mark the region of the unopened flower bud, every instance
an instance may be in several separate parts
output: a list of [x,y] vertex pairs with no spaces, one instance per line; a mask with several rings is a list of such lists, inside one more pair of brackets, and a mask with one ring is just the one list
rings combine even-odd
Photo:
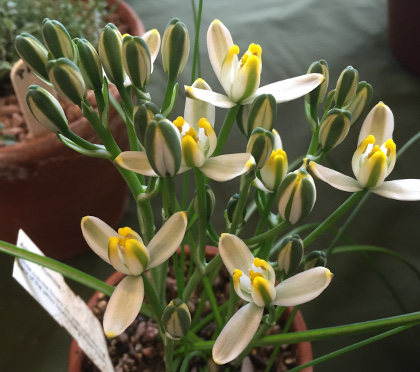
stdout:
[[136,135],[141,143],[144,144],[144,140],[146,129],[149,123],[154,119],[155,115],[160,113],[159,108],[153,103],[149,101],[136,105],[133,111],[133,123]]
[[75,63],[66,58],[60,58],[57,60],[52,60],[48,62],[46,66],[49,78],[54,87],[62,96],[80,106],[82,101],[86,96],[86,86],[81,72]]
[[68,121],[62,108],[58,101],[46,90],[36,85],[31,85],[28,90],[26,97],[27,104],[32,114],[38,122],[51,131],[55,133],[64,133],[69,130]]
[[81,72],[87,87],[87,89],[91,89],[98,92],[102,90],[103,79],[103,75],[102,66],[99,56],[96,50],[93,46],[88,40],[84,39],[77,39],[76,45],[78,49],[79,57],[79,68]]
[[51,54],[56,59],[64,57],[74,61],[77,55],[76,49],[67,30],[62,23],[56,20],[51,20],[47,18],[43,21],[41,30],[44,42]]
[[352,115],[351,122],[352,127],[359,119],[363,113],[365,109],[370,102],[373,91],[373,89],[371,85],[364,81],[358,83],[358,85],[356,94],[353,100],[346,108],[346,110],[350,111]]
[[188,31],[186,25],[174,17],[167,25],[162,41],[162,46],[161,50],[162,56],[163,68],[170,78],[175,78],[183,71],[189,55],[190,44]]
[[[206,214],[207,221],[210,221],[212,215],[215,209],[215,202],[216,204],[214,192],[212,190],[209,185],[205,184],[206,194],[206,206],[207,216]],[[198,202],[198,197],[196,193],[194,200],[194,209],[197,215],[198,215],[199,211]]]
[[306,74],[314,73],[318,73],[323,75],[325,79],[320,85],[307,94],[305,96],[305,101],[311,106],[316,106],[323,102],[328,87],[329,81],[329,71],[327,63],[325,60],[318,60],[320,61],[313,62],[309,68]]
[[288,221],[293,224],[297,223],[310,213],[314,205],[316,198],[316,188],[312,176],[306,171],[307,163],[307,159],[304,159],[304,165],[298,170],[288,174],[283,180],[278,190],[279,202],[279,213],[283,220]]
[[249,136],[253,130],[259,127],[269,131],[273,130],[274,123],[276,119],[277,113],[277,104],[275,99],[273,95],[269,94],[262,94],[256,97],[253,102],[250,106],[248,111],[243,105],[244,109],[239,117],[238,124],[241,130],[245,135]]
[[126,77],[126,75],[123,67],[122,54],[122,36],[116,26],[110,23],[105,26],[100,35],[98,46],[98,53],[107,77],[113,84],[122,86]]
[[122,50],[122,57],[124,68],[132,83],[135,87],[141,90],[144,86],[148,84],[150,79],[152,62],[151,61],[151,57],[149,49],[145,41],[141,37],[137,36],[126,35],[123,37]]
[[348,133],[350,128],[351,119],[352,115],[349,111],[340,109],[331,109],[328,113],[323,120],[320,125],[319,136],[319,142],[323,150],[327,152],[331,150],[338,145],[344,140]]
[[178,130],[173,123],[160,114],[158,114],[148,125],[145,132],[145,149],[150,165],[157,174],[162,177],[174,176],[178,171],[181,165],[182,153],[180,135]]
[[303,242],[298,234],[294,234],[283,239],[280,244],[280,250],[277,259],[278,265],[281,272],[285,275],[289,275],[295,271],[300,264],[303,256],[304,251],[304,247]]
[[359,78],[357,70],[350,66],[343,70],[337,82],[336,89],[334,97],[335,105],[338,109],[346,106],[350,104],[354,97],[356,93],[358,85],[358,78]]
[[321,251],[312,251],[312,252],[305,256],[304,261],[303,259],[304,265],[304,269],[305,271],[313,268],[319,266],[325,267],[327,263],[327,256],[325,252]]
[[165,309],[162,316],[162,322],[166,330],[169,335],[173,340],[177,340],[182,339],[189,330],[191,325],[191,316],[188,308],[186,304],[180,299],[176,299],[171,301]]
[[271,154],[273,150],[274,146],[274,137],[272,133],[262,128],[256,128],[252,133],[248,141],[246,152],[251,153],[255,160],[257,169],[261,169],[265,165]]
[[37,39],[31,35],[26,33],[22,33],[16,37],[15,43],[16,49],[20,57],[31,70],[34,73],[40,77],[44,80],[48,81],[49,80],[47,71],[45,66],[48,61],[48,52],[44,45]]
[[[227,210],[226,208],[228,220],[232,223],[233,219],[238,202],[239,198],[239,194],[237,193],[230,198],[227,204]],[[245,207],[242,213],[242,221],[245,217],[246,213],[246,209]]]

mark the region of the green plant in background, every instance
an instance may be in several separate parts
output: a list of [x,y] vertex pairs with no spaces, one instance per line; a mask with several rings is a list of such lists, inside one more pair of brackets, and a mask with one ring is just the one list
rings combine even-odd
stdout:
[[[27,94],[27,103],[34,117],[57,136],[67,146],[87,156],[102,158],[113,162],[128,185],[137,204],[140,234],[127,226],[116,231],[98,217],[88,216],[82,219],[81,228],[87,243],[97,255],[126,276],[114,289],[64,264],[25,251],[5,242],[0,242],[0,251],[41,264],[95,289],[111,295],[104,317],[104,329],[107,337],[114,337],[123,332],[141,312],[156,320],[165,351],[166,371],[188,370],[188,361],[195,352],[220,364],[232,363],[237,368],[254,346],[275,345],[273,356],[282,344],[374,331],[386,332],[313,361],[312,365],[388,336],[420,323],[420,312],[366,322],[299,333],[286,333],[267,336],[266,331],[277,322],[286,306],[297,306],[315,298],[327,288],[333,276],[326,267],[331,255],[346,251],[364,251],[372,248],[358,245],[340,247],[341,238],[371,193],[402,200],[420,200],[420,180],[383,181],[396,164],[397,152],[392,137],[394,122],[391,110],[381,102],[374,107],[361,125],[358,147],[351,162],[356,180],[320,164],[346,137],[352,126],[359,120],[369,103],[372,89],[368,83],[360,82],[357,70],[348,66],[339,76],[335,89],[327,93],[330,77],[327,63],[323,60],[314,62],[305,75],[260,87],[262,47],[252,43],[240,60],[228,29],[217,19],[208,28],[207,44],[212,66],[226,94],[214,93],[204,80],[193,75],[190,86],[185,87],[186,101],[184,117],[173,118],[171,113],[178,94],[177,79],[189,57],[189,34],[184,24],[177,19],[171,19],[164,34],[161,51],[168,82],[162,106],[146,89],[152,78],[153,65],[160,48],[160,35],[155,29],[142,36],[121,35],[115,25],[109,24],[100,33],[98,51],[84,39],[72,39],[60,22],[46,20],[43,24],[43,44],[31,35],[21,34],[16,41],[18,52],[35,73],[49,81],[60,94],[79,106],[98,134],[103,145],[90,143],[69,130],[65,115],[56,99],[39,86],[31,86]],[[306,153],[289,163],[279,134],[274,128],[277,103],[302,97],[312,137]],[[314,226],[300,223],[317,206],[315,181],[313,175],[335,187],[353,194],[327,218]],[[226,225],[224,231],[216,232],[211,220],[217,198],[208,186],[211,181],[228,181],[241,176],[239,191],[228,202],[225,213]],[[111,135],[108,123],[110,100],[126,122],[131,151],[122,152]],[[231,277],[231,293],[225,304],[218,306],[211,284],[223,264]],[[236,119],[244,135],[244,153],[222,155],[229,133]],[[205,299],[210,303],[211,313],[205,319],[215,321],[216,327],[210,341],[198,338]],[[168,260],[172,256],[179,298],[167,300],[165,295]],[[330,246],[311,251],[307,248],[328,230],[335,234]],[[201,300],[192,318],[186,305],[200,283],[202,287]],[[159,196],[163,204],[161,227],[157,232],[151,206]],[[175,180],[182,172],[184,179],[183,201],[177,201]],[[221,128],[215,122],[215,106],[229,109]],[[205,258],[205,248],[208,243],[218,246],[220,253],[208,262]],[[188,200],[189,172],[194,175],[196,195]],[[94,110],[86,98],[88,88],[94,90],[98,109]],[[184,246],[188,243],[191,253],[190,267],[186,276]],[[112,83],[117,87],[121,100],[120,104],[110,93],[107,85]],[[355,208],[338,230],[333,229],[343,214]],[[257,226],[251,226],[249,218],[254,213],[260,218]],[[197,64],[198,27],[194,55],[194,71]],[[200,25],[202,1],[195,24]],[[265,370],[269,371],[274,360],[274,355]],[[238,297],[246,303],[238,306]],[[142,303],[145,296],[151,305]],[[180,255],[174,254],[180,244]],[[418,133],[410,143],[420,138]],[[309,230],[305,238],[299,236]]]
[[84,1],[80,0],[72,1],[46,0],[0,0],[0,83],[7,78],[13,65],[19,58],[14,45],[16,36],[24,32],[29,33],[38,38],[41,37],[39,26],[45,18],[56,19],[66,26],[68,31],[72,37],[85,37],[96,46],[99,36],[99,31],[106,22],[106,16],[109,12],[106,9],[106,0],[88,0]]

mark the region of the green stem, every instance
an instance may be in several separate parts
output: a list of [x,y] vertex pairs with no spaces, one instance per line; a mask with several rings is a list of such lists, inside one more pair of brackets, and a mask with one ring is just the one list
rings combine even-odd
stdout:
[[165,362],[166,372],[174,372],[173,365],[173,356],[174,346],[174,342],[168,338],[166,338],[165,349]]
[[405,143],[397,152],[396,158],[398,159],[406,150],[418,140],[420,139],[420,132],[417,133],[417,134],[410,138],[410,140]]
[[366,194],[367,190],[362,190],[353,194],[323,222],[303,240],[304,246],[305,248],[315,240],[319,236],[323,233],[328,230],[331,225],[335,222],[349,209],[357,202]]
[[288,372],[297,372],[302,370],[308,367],[313,366],[320,363],[341,355],[382,339],[388,337],[405,330],[420,323],[412,324],[395,328],[375,336],[343,348],[322,356],[302,365],[289,370]]
[[318,130],[312,132],[312,136],[311,140],[307,153],[307,155],[312,155],[316,152],[318,145]]
[[257,227],[255,231],[254,236],[261,234],[266,224],[267,219],[271,211],[272,205],[274,202],[276,194],[271,192],[268,196],[259,220]]
[[208,276],[204,276],[203,279],[203,285],[206,292],[208,296],[209,301],[213,314],[214,312],[216,322],[219,328],[219,329],[223,329],[224,323],[221,317],[219,307],[209,279]]
[[247,200],[249,195],[251,183],[255,178],[255,173],[256,172],[252,171],[248,174],[246,174],[241,177],[241,182],[238,201],[233,215],[232,222],[229,228],[229,233],[236,235],[238,228],[242,221],[243,211],[246,205]]
[[198,168],[194,168],[194,172],[196,184],[197,197],[198,201],[198,211],[199,233],[199,242],[198,247],[195,247],[193,254],[194,261],[196,265],[199,270],[204,270],[204,257],[207,238],[207,210],[205,182],[205,178],[202,172]]
[[176,77],[172,77],[172,78],[168,76],[167,85],[163,103],[162,105],[161,112],[163,113],[169,106],[170,105],[174,87],[176,82]]
[[160,332],[163,336],[165,332],[165,328],[162,322],[163,309],[163,305],[162,304],[158,298],[156,293],[147,276],[144,272],[141,275],[143,279],[144,285],[145,294],[149,301],[152,307],[154,312],[156,315],[156,320],[158,324],[160,331]]
[[255,245],[268,239],[274,238],[288,228],[291,224],[291,223],[287,221],[283,221],[275,227],[271,229],[266,232],[248,239],[244,239],[243,241],[249,246]]
[[217,145],[215,150],[212,156],[217,156],[221,154],[222,152],[230,132],[240,108],[240,105],[236,105],[229,109],[226,116],[223,124],[218,136]]
[[197,14],[197,17],[195,14],[195,4],[194,0],[192,0],[193,4],[194,19],[195,33],[194,47],[193,58],[192,68],[191,83],[192,85],[194,83],[196,74],[196,69],[198,62],[199,57],[200,59],[199,52],[199,36],[201,25],[202,14],[203,0],[199,0],[199,6]]

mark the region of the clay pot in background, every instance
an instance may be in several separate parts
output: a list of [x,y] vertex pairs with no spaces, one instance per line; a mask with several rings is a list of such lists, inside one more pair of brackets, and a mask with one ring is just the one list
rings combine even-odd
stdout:
[[[39,248],[49,257],[61,259],[76,255],[88,249],[80,230],[80,219],[87,214],[97,216],[112,226],[116,226],[125,212],[128,200],[127,188],[124,181],[114,166],[107,160],[91,158],[77,153],[63,145],[52,132],[35,138],[6,147],[0,148],[0,239],[15,244],[19,228],[23,229]],[[132,35],[140,35],[144,33],[144,26],[132,9],[124,3],[120,3],[116,10]],[[128,144],[125,125],[111,106],[110,121],[113,135],[121,148],[127,149]],[[96,134],[86,119],[82,117],[70,123],[70,128],[78,135],[94,143],[99,142]],[[109,0],[110,6],[117,0]]]

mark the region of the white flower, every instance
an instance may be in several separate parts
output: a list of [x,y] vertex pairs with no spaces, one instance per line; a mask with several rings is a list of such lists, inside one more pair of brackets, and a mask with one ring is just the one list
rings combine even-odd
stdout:
[[213,348],[213,360],[219,364],[224,364],[236,358],[247,346],[256,332],[263,316],[264,306],[271,304],[279,306],[293,306],[307,302],[318,296],[329,284],[332,278],[331,272],[324,267],[317,267],[298,274],[275,285],[275,276],[274,271],[270,264],[263,260],[254,257],[245,244],[238,237],[228,234],[222,234],[219,243],[219,252],[226,267],[233,278],[234,288],[239,297],[249,302],[236,313],[228,322],[218,337]]
[[227,95],[227,96],[207,90],[187,86],[185,87],[187,97],[201,100],[209,102],[216,106],[224,108],[229,108],[239,104],[244,105],[252,103],[255,97],[261,94],[272,94],[275,98],[277,103],[293,100],[306,94],[318,86],[324,79],[323,75],[319,74],[308,74],[274,83],[260,88],[260,77],[262,66],[262,62],[261,58],[262,50],[260,46],[256,44],[251,44],[239,62],[238,58],[239,50],[238,46],[234,44],[229,30],[225,27],[221,21],[215,19],[209,27],[207,35],[207,43],[210,60],[215,73]]
[[141,274],[146,270],[157,266],[164,262],[174,253],[181,243],[187,226],[187,217],[185,212],[178,212],[171,216],[153,238],[146,248],[141,237],[129,227],[121,228],[117,232],[99,218],[87,216],[82,219],[81,225],[84,238],[92,250],[105,261],[112,265],[115,270],[127,275],[116,287],[108,303],[104,316],[103,327],[107,337],[114,337],[120,334],[132,323],[139,313],[144,298],[144,286]]
[[352,163],[352,167],[355,179],[313,162],[309,163],[309,169],[315,176],[334,187],[340,190],[351,192],[356,192],[364,189],[368,189],[372,192],[388,198],[407,201],[420,200],[420,180],[414,179],[409,179],[388,181],[384,181],[394,168],[396,160],[396,146],[392,138],[392,134],[394,126],[393,114],[387,106],[381,102],[375,106],[365,119],[360,132],[358,143],[358,147],[353,156]]

